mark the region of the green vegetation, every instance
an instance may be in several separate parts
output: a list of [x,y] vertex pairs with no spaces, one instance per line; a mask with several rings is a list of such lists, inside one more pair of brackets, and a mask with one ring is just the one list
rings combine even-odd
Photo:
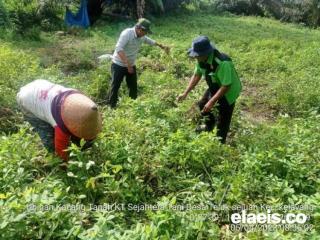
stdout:
[[[154,19],[153,38],[174,47],[169,57],[158,49],[144,46],[138,62],[140,94],[136,101],[129,100],[124,83],[119,108],[113,111],[103,105],[110,76],[110,63],[97,63],[97,56],[106,53],[111,53],[120,31],[134,22],[104,23],[90,29],[62,35],[41,32],[38,40],[15,38],[10,32],[2,31],[0,42],[0,123],[0,239],[7,239],[318,239],[320,232],[320,214],[319,149],[320,135],[319,114],[320,88],[318,83],[320,51],[319,47],[320,31],[267,19],[251,17],[216,16],[211,13],[191,11],[187,14]],[[43,78],[82,90],[100,104],[104,119],[103,131],[92,148],[82,153],[75,145],[70,147],[71,157],[67,173],[59,168],[61,160],[46,151],[41,144],[39,137],[32,132],[30,125],[23,121],[15,103],[15,94],[22,85],[37,78]],[[219,49],[232,57],[243,82],[244,90],[236,106],[228,145],[221,146],[213,134],[195,134],[194,130],[197,113],[191,106],[202,94],[206,86],[204,81],[183,103],[177,104],[174,99],[185,87],[193,71],[194,63],[187,58],[186,49],[191,45],[191,40],[199,34],[206,35],[215,42]],[[314,227],[311,231],[233,232],[229,229],[230,222],[209,220],[210,210],[177,211],[169,207],[177,205],[221,204],[229,206],[266,204],[271,206],[308,204],[314,207],[310,221]],[[165,207],[156,211],[115,210],[111,211],[68,211],[61,209],[44,211],[41,206],[115,204],[158,204]]]
[[283,21],[299,23],[312,27],[318,27],[320,24],[320,6],[318,0],[231,0],[211,0],[207,2],[209,2],[213,5],[215,9],[222,11],[226,11],[238,14],[252,15],[259,16],[272,17],[279,20]]

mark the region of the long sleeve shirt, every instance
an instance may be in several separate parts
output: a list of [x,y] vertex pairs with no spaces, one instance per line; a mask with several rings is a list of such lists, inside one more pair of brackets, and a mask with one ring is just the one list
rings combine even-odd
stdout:
[[125,67],[127,67],[125,63],[124,64],[118,55],[119,50],[120,51],[124,51],[125,54],[130,64],[133,66],[135,65],[136,59],[142,43],[145,43],[151,45],[155,45],[156,43],[155,41],[150,38],[146,36],[140,37],[137,36],[135,29],[135,27],[132,28],[128,28],[123,31],[122,32],[117,42],[113,56],[113,63]]

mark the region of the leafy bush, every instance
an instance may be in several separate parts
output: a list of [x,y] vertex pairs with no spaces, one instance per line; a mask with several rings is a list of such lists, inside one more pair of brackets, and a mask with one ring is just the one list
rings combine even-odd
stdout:
[[319,1],[315,0],[299,1],[287,1],[283,0],[279,1],[271,0],[272,1],[258,0],[238,0],[234,1],[226,0],[214,0],[213,6],[220,11],[229,11],[236,14],[254,15],[263,16],[269,16],[274,17],[283,21],[295,22],[304,23],[310,26],[319,26],[320,22],[320,8]]
[[17,33],[22,34],[27,33],[29,28],[33,28],[40,25],[41,19],[37,14],[37,2],[35,1],[23,0],[25,1],[4,1],[4,5],[8,12],[11,26]]
[[133,18],[153,15],[157,15],[174,11],[180,9],[184,6],[193,2],[198,2],[193,0],[146,0],[148,1],[143,0],[133,1],[122,0],[120,1],[110,1],[106,3],[108,4],[99,3],[104,7],[104,11],[118,14],[120,13],[132,16]]
[[0,86],[1,84],[0,93],[0,105],[9,107],[16,106],[15,97],[20,87],[32,80],[39,74],[39,68],[38,63],[38,59],[29,54],[14,50],[7,45],[4,44],[0,46]]
[[20,1],[16,0],[12,1],[4,0],[2,5],[0,7],[0,14],[0,19],[5,19],[7,23],[6,27],[12,28],[16,33],[23,35],[27,37],[39,39],[39,27],[43,30],[53,30],[61,28],[62,21],[61,17],[63,14],[63,1],[48,1],[28,0],[24,0]]
[[283,15],[281,19],[286,21],[297,22],[301,22],[306,24],[307,25],[313,26],[315,27],[320,25],[320,8],[319,1],[315,0],[308,0],[306,1],[293,1],[285,2],[283,8]]
[[2,27],[6,25],[7,23],[8,25],[8,15],[7,11],[2,2],[0,2],[0,27]]

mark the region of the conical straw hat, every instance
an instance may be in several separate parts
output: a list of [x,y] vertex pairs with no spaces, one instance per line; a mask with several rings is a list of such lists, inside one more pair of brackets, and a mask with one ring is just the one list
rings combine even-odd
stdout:
[[82,138],[86,140],[90,140],[94,139],[101,130],[101,117],[96,104],[92,100],[86,96],[77,92],[66,97],[61,107],[61,116],[64,123],[67,128],[71,133],[77,137]]

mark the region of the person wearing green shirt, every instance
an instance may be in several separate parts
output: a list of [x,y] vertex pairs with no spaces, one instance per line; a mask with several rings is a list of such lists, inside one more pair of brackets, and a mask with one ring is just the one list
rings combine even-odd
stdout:
[[[190,57],[197,59],[197,63],[192,77],[185,91],[177,97],[178,102],[184,100],[192,89],[198,84],[202,77],[204,77],[207,83],[208,87],[198,104],[205,124],[199,124],[196,130],[197,132],[208,131],[212,131],[216,123],[217,125],[217,135],[222,143],[226,142],[227,134],[229,130],[234,107],[236,100],[239,96],[242,88],[240,80],[230,57],[223,53],[219,52],[206,36],[200,36],[192,41],[192,47],[187,51]],[[212,112],[214,105],[218,110],[218,116],[217,121],[215,116]]]

